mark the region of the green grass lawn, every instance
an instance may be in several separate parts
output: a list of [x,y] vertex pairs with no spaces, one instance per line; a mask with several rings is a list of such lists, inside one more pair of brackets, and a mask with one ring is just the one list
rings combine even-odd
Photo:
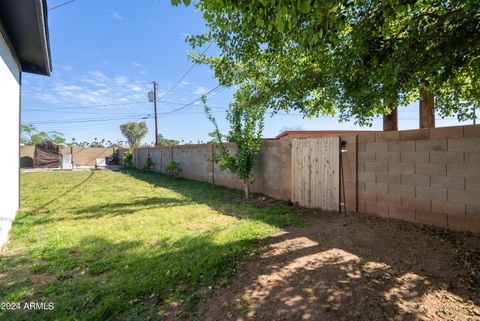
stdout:
[[263,207],[242,200],[242,192],[204,183],[172,178],[163,175],[138,171],[115,172],[107,171],[21,173],[21,207],[13,227],[8,245],[0,257],[0,302],[54,302],[54,310],[22,310],[10,311],[0,310],[0,320],[135,320],[159,319],[177,305],[185,314],[194,309],[200,295],[208,295],[209,288],[226,282],[240,261],[254,256],[257,242],[284,226],[300,223],[287,206],[280,203],[272,207]]

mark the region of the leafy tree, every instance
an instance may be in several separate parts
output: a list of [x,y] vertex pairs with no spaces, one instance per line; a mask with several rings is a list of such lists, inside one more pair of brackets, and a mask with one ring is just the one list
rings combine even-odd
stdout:
[[284,126],[280,129],[278,133],[280,134],[286,131],[296,131],[303,130],[303,127],[299,125],[296,125],[292,126]]
[[33,125],[25,124],[21,124],[20,128],[21,132],[21,142],[27,145],[34,145],[44,140],[49,140],[57,144],[61,145],[65,143],[65,139],[63,134],[59,132],[55,131],[38,131]]
[[129,123],[122,124],[120,127],[121,132],[125,136],[130,147],[131,148],[139,147],[141,143],[141,141],[146,135],[148,131],[148,130],[147,126],[145,122],[127,122]]
[[95,137],[93,142],[89,144],[89,147],[100,148],[104,148],[105,146],[105,139],[100,140],[100,141]]
[[[265,110],[261,108],[250,108],[249,101],[249,88],[246,86],[241,88],[235,94],[235,101],[229,105],[227,112],[227,119],[230,123],[230,130],[227,135],[223,135],[220,131],[218,125],[209,108],[206,102],[206,96],[202,97],[206,114],[208,118],[214,125],[214,130],[209,134],[218,145],[218,150],[214,155],[213,161],[219,164],[222,170],[228,169],[243,181],[246,199],[249,199],[249,185],[251,181],[252,170],[255,163],[256,157],[261,147],[262,141],[262,134],[264,126],[264,116]],[[233,153],[225,146],[224,141],[235,143],[237,152]]]
[[36,128],[32,125],[26,124],[21,124],[20,128],[21,132],[20,142],[27,145],[31,144],[31,136],[36,132]]
[[64,134],[56,131],[51,131],[47,133],[47,139],[57,144],[63,145],[65,143],[66,139],[64,138]]
[[179,144],[179,141],[177,140],[165,138],[162,134],[158,134],[158,146],[174,146]]
[[[473,118],[473,107],[477,107],[480,97],[480,13],[477,0],[429,0],[367,1],[363,0],[317,1],[304,0],[292,1],[270,0],[233,1],[221,0],[200,0],[194,5],[203,15],[209,29],[206,33],[188,38],[194,49],[214,40],[220,50],[220,56],[214,57],[194,53],[190,55],[195,62],[211,65],[221,85],[233,86],[249,83],[251,106],[265,106],[278,110],[298,109],[310,118],[321,114],[338,116],[343,120],[354,118],[361,124],[369,124],[373,116],[388,113],[397,106],[402,106],[418,99],[420,90],[434,92],[436,96],[436,109],[445,117],[456,113],[460,119]],[[191,1],[171,0],[175,6],[182,2],[188,5]]]

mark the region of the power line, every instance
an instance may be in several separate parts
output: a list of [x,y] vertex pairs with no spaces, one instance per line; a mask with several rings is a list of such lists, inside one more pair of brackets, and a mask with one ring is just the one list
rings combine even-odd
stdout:
[[[100,112],[88,111],[73,111],[53,110],[25,110],[22,112],[30,112],[30,111],[34,112],[38,111],[45,112],[49,112],[71,114],[94,115],[105,115],[106,113],[107,112],[98,111]],[[132,115],[131,111],[130,113],[116,113],[116,115],[120,115],[125,116]],[[111,112],[111,110],[108,111]]]
[[207,96],[214,92],[216,90],[222,86],[220,85],[217,86],[209,91],[205,94],[201,96],[189,103],[184,105],[183,106],[170,111],[165,113],[166,114],[170,114],[175,113],[191,106],[202,99],[203,96]]
[[53,124],[72,123],[93,122],[106,121],[117,120],[134,119],[138,119],[137,117],[146,118],[144,119],[151,117],[151,116],[143,114],[137,114],[139,115],[125,116],[114,118],[109,117],[105,118],[90,118],[74,119],[66,120],[60,119],[52,120],[40,121],[28,122],[31,124]]
[[[26,122],[32,124],[67,124],[76,123],[97,122],[114,121],[118,120],[139,119],[148,119],[153,118],[153,114],[126,114],[124,115],[117,115],[120,117],[91,118],[69,119],[70,120],[59,119],[53,120]],[[179,112],[174,113],[171,111],[169,112],[159,113],[159,115],[170,116],[184,115],[191,114],[203,114],[203,112],[192,112],[188,113],[187,110],[178,110]],[[302,114],[277,113],[273,115],[294,116],[302,116]],[[318,118],[328,118],[333,119],[337,117],[333,116],[319,116]],[[417,120],[419,119],[413,118],[399,118],[399,120]],[[190,106],[197,100],[185,105],[184,107]],[[227,111],[225,110],[220,110],[216,112],[219,113]],[[449,119],[437,119],[440,120],[451,120]],[[375,118],[376,120],[381,119],[379,118]],[[265,113],[271,112],[270,110]]]
[[[196,65],[194,62],[191,67],[186,71],[174,85],[167,90],[167,92],[157,99],[157,102],[160,101],[172,92],[183,80],[193,69]],[[212,43],[211,41],[202,53],[203,54],[207,53],[206,52],[210,47]]]
[[149,102],[143,101],[139,101],[133,102],[132,100],[132,102],[112,103],[107,104],[89,105],[66,106],[57,108],[37,109],[26,109],[22,111],[43,111],[50,110],[65,109],[86,108],[95,108],[104,107],[115,106],[128,105],[141,104],[145,104]]
[[[114,118],[110,117],[100,118],[90,118],[68,119],[67,120],[61,119],[50,120],[40,121],[32,121],[34,122],[25,121],[26,123],[33,124],[62,124],[90,122],[97,122],[117,120],[134,119],[148,119],[153,118],[153,114],[133,114],[131,115],[122,115],[118,117]],[[181,113],[176,113],[174,114],[167,112],[163,113],[158,113],[159,115],[172,116],[180,115],[195,114],[203,114],[203,112]],[[221,110],[216,112],[222,112]]]
[[[66,123],[89,122],[103,121],[118,120],[122,120],[129,116],[125,116],[121,118],[103,118],[105,119],[99,118],[78,119],[64,120],[60,119],[54,120],[40,121],[32,122],[32,124],[39,124],[62,123]],[[183,106],[167,112],[159,113],[164,115],[173,114],[179,114],[178,112],[183,110],[191,106],[196,102],[202,99],[203,95],[202,95],[191,102],[183,105]],[[136,116],[141,117],[151,118],[153,116],[150,114],[138,114],[130,116],[132,117]],[[209,95],[222,86],[220,84],[214,88],[206,93],[205,96]]]
[[68,1],[67,1],[63,3],[60,4],[48,9],[48,11],[51,11],[58,8],[69,4],[75,1],[76,0],[70,0]]
[[[113,106],[128,105],[144,104],[148,104],[150,102],[146,101],[131,101],[133,102],[114,103],[94,105],[87,105],[67,106],[59,107],[41,108],[23,109],[22,107],[22,112],[31,111],[55,111],[65,109],[76,109],[80,108],[82,109],[97,108]],[[183,106],[186,104],[183,102],[165,101],[161,101],[160,104],[165,105],[178,105]],[[224,109],[224,107],[216,106],[215,106],[211,108],[221,109],[219,108]]]
[[[82,114],[87,115],[85,114],[98,115],[102,115],[106,113],[107,111],[110,112],[113,110],[109,109],[109,110],[94,112],[96,111],[73,111],[54,109],[30,109],[26,110],[22,110],[23,113],[28,112],[50,112],[54,113],[71,114]],[[225,107],[215,106],[210,107],[213,109],[220,110],[226,110]],[[118,114],[117,112],[117,115],[129,115],[132,113],[122,113]],[[186,104],[184,103],[183,102],[175,105],[179,105],[183,106]]]

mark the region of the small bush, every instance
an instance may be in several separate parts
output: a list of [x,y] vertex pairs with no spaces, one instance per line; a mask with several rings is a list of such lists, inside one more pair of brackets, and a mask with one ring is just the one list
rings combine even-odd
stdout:
[[166,165],[167,174],[173,177],[178,177],[182,170],[179,163],[174,161],[171,162]]
[[119,154],[118,149],[114,149],[114,150],[111,157],[111,164],[118,165],[119,163]]
[[151,157],[149,156],[151,155],[148,155],[145,162],[143,169],[143,170],[147,171],[151,171],[153,169],[154,165],[154,163]]
[[132,151],[128,150],[130,151],[125,152],[123,160],[124,166],[124,167],[129,168],[133,167],[133,155]]

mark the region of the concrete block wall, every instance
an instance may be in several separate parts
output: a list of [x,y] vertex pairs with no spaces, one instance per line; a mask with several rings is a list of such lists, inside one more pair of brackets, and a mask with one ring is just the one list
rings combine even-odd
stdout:
[[72,154],[73,161],[76,166],[94,166],[97,158],[101,158],[110,157],[113,155],[114,148],[99,148],[85,147],[87,148],[79,147],[75,147],[71,148],[69,147],[61,148],[61,154]]
[[[239,189],[243,189],[243,184],[241,180],[237,176],[233,174],[228,170],[222,171],[218,164],[213,164],[213,170],[214,184],[215,184],[231,188]],[[233,144],[226,144],[226,146],[232,154],[236,152],[236,146]]]
[[[72,154],[74,164],[77,166],[94,166],[97,158],[111,157],[115,148],[103,148],[81,147],[62,147],[59,151],[63,154]],[[33,167],[33,161],[35,146],[22,146],[20,149],[20,168],[26,168]]]
[[140,147],[142,148],[136,148],[134,149],[133,158],[134,166],[139,169],[143,169],[144,166],[147,158],[148,156],[148,150],[152,148],[144,147]]
[[[149,151],[154,163],[154,171],[159,172],[166,173],[166,165],[173,160],[179,163],[182,169],[181,177],[196,180],[208,182],[232,188],[243,189],[243,182],[228,170],[222,171],[217,164],[212,163],[213,146],[210,144],[200,144],[196,145],[181,145],[172,147],[156,148],[139,148],[135,149],[135,168],[142,169],[144,165]],[[290,147],[288,141],[265,141],[263,145],[256,162],[253,172],[254,181],[250,186],[251,192],[258,192],[276,198],[289,200],[290,196]],[[236,147],[232,144],[227,144],[227,148],[234,152]]]
[[344,149],[345,152],[342,153],[342,159],[344,176],[345,196],[346,209],[350,212],[357,212],[357,145],[357,135],[342,135],[340,138],[346,142]]
[[123,165],[123,160],[126,152],[130,150],[127,148],[118,148],[118,152],[119,164],[122,165]]
[[32,168],[33,166],[33,160],[34,156],[35,146],[21,146],[20,149],[20,168]]
[[460,230],[468,230],[480,234],[480,125],[462,126],[389,132],[366,133],[358,135],[358,211],[388,217]]
[[182,170],[180,176],[194,180],[209,182],[210,181],[211,161],[210,163],[211,155],[211,145],[200,144],[196,145],[179,145],[172,148],[173,156],[174,161],[178,162]]

